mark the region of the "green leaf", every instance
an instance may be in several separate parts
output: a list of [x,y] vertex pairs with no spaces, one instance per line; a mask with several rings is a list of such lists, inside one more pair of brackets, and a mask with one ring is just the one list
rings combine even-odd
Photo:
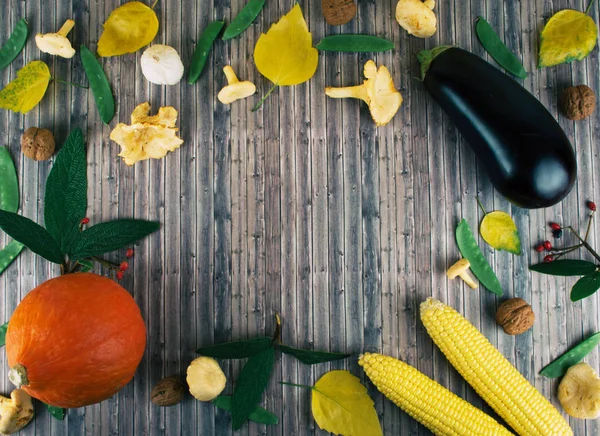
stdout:
[[540,371],[540,375],[550,378],[555,378],[560,377],[566,373],[569,368],[579,362],[594,349],[600,342],[600,331],[580,343],[576,346],[572,348],[545,367]]
[[600,287],[600,272],[594,272],[583,277],[576,282],[571,291],[570,298],[573,302],[581,300],[595,293]]
[[586,275],[594,272],[597,268],[594,263],[588,261],[578,260],[560,259],[552,262],[538,264],[529,266],[530,270],[545,274],[560,276],[575,276]]
[[226,358],[237,359],[251,357],[271,347],[272,345],[272,338],[266,337],[261,337],[248,340],[224,343],[204,347],[197,349],[197,353],[214,358]]
[[44,215],[45,227],[59,244],[63,253],[67,253],[69,245],[79,232],[79,223],[85,216],[87,208],[87,166],[85,152],[85,143],[82,131],[76,128],[71,133],[57,156],[51,171],[47,178],[44,205]]
[[5,147],[0,147],[0,174],[2,175],[0,178],[0,209],[11,212],[17,212],[19,204],[19,193],[16,169],[7,148]]
[[0,327],[0,346],[4,346],[5,344],[7,328],[8,328],[8,322],[7,322],[1,326]]
[[81,272],[88,272],[93,270],[94,268],[94,262],[90,260],[86,259],[83,259],[76,262],[80,265],[81,265],[80,273]]
[[64,420],[66,413],[66,409],[58,407],[53,406],[46,404],[47,407],[51,415],[55,418],[59,420]]
[[293,356],[304,364],[313,365],[313,364],[329,362],[344,359],[350,356],[350,354],[324,352],[300,349],[290,347],[282,345],[278,346],[282,352]]
[[[279,423],[278,417],[269,411],[257,405],[254,410],[250,414],[248,417],[249,420],[255,422],[262,424],[271,425],[275,425]],[[212,401],[215,406],[221,409],[231,412],[232,406],[232,397],[230,396],[221,395],[216,398]]]
[[10,236],[14,239],[23,244],[35,253],[54,263],[62,264],[65,260],[58,244],[49,232],[41,226],[30,220],[17,214],[0,210],[0,227]]
[[269,381],[274,364],[275,356],[274,348],[271,346],[249,359],[244,366],[236,382],[234,393],[232,400],[232,425],[234,430],[239,429],[244,423],[260,401]]
[[69,253],[72,260],[78,260],[104,254],[127,246],[143,238],[156,231],[160,228],[160,224],[157,222],[129,219],[122,219],[94,225],[82,232],[78,232],[70,247]]

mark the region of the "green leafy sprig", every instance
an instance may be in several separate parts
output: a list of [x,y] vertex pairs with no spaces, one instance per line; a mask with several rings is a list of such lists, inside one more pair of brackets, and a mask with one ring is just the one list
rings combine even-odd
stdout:
[[[217,406],[231,411],[232,417],[232,426],[234,430],[240,429],[244,422],[249,419],[254,421],[258,419],[269,420],[264,424],[276,424],[277,418],[267,411],[262,410],[258,405],[267,386],[274,366],[276,349],[294,357],[303,363],[311,365],[339,360],[347,358],[351,354],[333,353],[293,348],[280,343],[281,322],[278,315],[276,315],[277,323],[275,332],[272,337],[260,337],[242,341],[230,342],[200,348],[196,351],[201,355],[217,358],[241,359],[248,358],[235,383],[234,393],[230,400],[218,400]],[[228,409],[220,406],[226,402]]]

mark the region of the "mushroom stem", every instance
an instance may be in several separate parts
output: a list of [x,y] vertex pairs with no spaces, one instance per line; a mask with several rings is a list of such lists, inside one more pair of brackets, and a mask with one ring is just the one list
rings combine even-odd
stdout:
[[74,20],[70,19],[69,19],[67,20],[66,20],[62,27],[58,30],[57,34],[58,34],[64,37],[71,31],[75,24]]
[[469,286],[473,289],[477,289],[478,285],[477,284],[471,275],[466,271],[461,273],[458,276]]
[[326,95],[333,98],[354,98],[362,100],[369,104],[370,100],[367,93],[366,87],[363,85],[356,85],[358,86],[344,87],[327,87],[325,90]]
[[239,83],[239,80],[231,66],[228,65],[223,68],[223,71],[226,77],[229,86],[230,85],[238,83]]
[[27,375],[27,371],[25,367],[21,364],[17,364],[12,367],[9,371],[8,375],[9,379],[17,388],[21,388],[23,386],[28,386],[29,382]]

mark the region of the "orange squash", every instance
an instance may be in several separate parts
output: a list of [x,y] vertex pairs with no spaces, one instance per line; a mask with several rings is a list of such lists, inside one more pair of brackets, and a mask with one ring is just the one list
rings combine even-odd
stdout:
[[10,319],[6,337],[6,348],[11,380],[33,397],[53,406],[68,408],[75,408],[99,402],[112,396],[131,380],[144,353],[146,342],[146,329],[139,308],[130,294],[121,286],[109,278],[89,273],[77,273],[64,275],[47,281],[30,292],[20,303]]

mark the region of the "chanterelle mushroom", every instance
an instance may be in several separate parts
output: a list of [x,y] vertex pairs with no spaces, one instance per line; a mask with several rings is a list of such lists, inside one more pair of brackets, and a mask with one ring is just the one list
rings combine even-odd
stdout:
[[600,380],[591,366],[586,363],[579,363],[569,368],[562,380],[558,389],[558,398],[566,413],[576,418],[587,419],[594,419],[600,416]]
[[469,285],[473,289],[477,289],[478,286],[474,279],[471,277],[468,271],[470,267],[470,262],[466,259],[461,259],[450,267],[446,273],[448,278],[452,280],[452,279],[459,277]]
[[219,91],[218,97],[219,101],[224,104],[230,104],[236,100],[245,98],[252,95],[256,92],[256,87],[252,82],[246,81],[240,82],[231,66],[224,66],[223,71],[229,84]]
[[369,109],[372,117],[378,126],[384,126],[392,119],[400,107],[403,100],[401,94],[395,87],[389,70],[384,66],[377,67],[373,61],[369,60],[364,67],[364,75],[366,79],[362,85],[341,88],[327,87],[325,90],[326,95],[333,98],[355,98],[360,99],[369,105]]
[[74,56],[75,52],[66,36],[74,26],[75,22],[69,18],[63,25],[58,32],[54,33],[41,34],[37,34],[35,38],[36,44],[40,51],[65,58],[71,58]]
[[435,0],[428,0],[424,1],[418,0],[399,0],[396,9],[396,19],[400,26],[406,30],[410,34],[420,38],[426,38],[431,36],[436,33],[437,19],[433,11],[435,4]]
[[20,389],[14,389],[11,394],[11,398],[0,396],[0,434],[6,435],[15,433],[23,428],[33,419],[34,413],[31,397],[24,391]]

